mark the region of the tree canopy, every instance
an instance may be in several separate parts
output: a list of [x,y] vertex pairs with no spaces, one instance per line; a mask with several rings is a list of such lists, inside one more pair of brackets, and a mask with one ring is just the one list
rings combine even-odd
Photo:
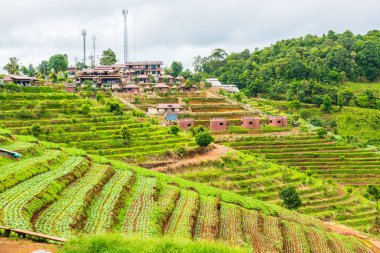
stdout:
[[57,54],[50,57],[47,65],[47,69],[50,71],[51,70],[56,74],[60,72],[64,72],[67,70],[68,64],[68,56],[65,54]]
[[340,34],[330,31],[326,34],[321,36],[307,35],[303,37],[279,41],[271,46],[261,49],[256,49],[252,52],[247,49],[239,53],[232,53],[228,55],[223,49],[215,49],[209,57],[194,57],[194,69],[205,78],[210,77],[217,77],[222,82],[228,84],[235,84],[248,95],[255,96],[259,95],[267,98],[290,101],[295,100],[308,103],[313,103],[321,105],[324,101],[329,102],[323,95],[327,94],[331,99],[333,104],[350,105],[373,108],[376,103],[366,102],[371,99],[370,94],[363,94],[362,102],[354,95],[351,101],[346,99],[339,100],[337,95],[345,81],[376,82],[380,76],[380,31],[371,31],[364,35],[355,35],[349,31]]
[[100,64],[103,65],[112,65],[116,63],[117,61],[116,54],[110,49],[106,49],[108,50],[104,50],[100,59]]
[[8,63],[2,68],[10,74],[19,74],[20,66],[18,62],[20,61],[15,57],[11,57],[10,59],[9,57],[9,63]]

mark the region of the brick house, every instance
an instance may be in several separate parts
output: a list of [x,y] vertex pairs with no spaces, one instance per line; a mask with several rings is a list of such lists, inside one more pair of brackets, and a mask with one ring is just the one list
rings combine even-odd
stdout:
[[132,84],[127,84],[129,85],[124,85],[126,86],[122,87],[122,89],[124,93],[133,94],[138,94],[140,91],[140,87],[138,85]]
[[33,77],[26,76],[15,74],[12,74],[4,76],[3,81],[5,83],[13,83],[20,86],[33,86],[38,80],[37,78]]
[[74,93],[75,88],[75,84],[70,83],[66,83],[65,85],[65,89],[67,92]]
[[287,118],[284,116],[270,116],[269,118],[268,116],[269,122],[269,124],[273,126],[280,127],[285,127],[286,129],[287,125]]
[[177,123],[180,129],[184,130],[188,130],[190,128],[195,126],[195,122],[193,118],[182,118],[184,119],[179,119],[178,118]]
[[163,75],[158,77],[158,82],[161,83],[165,83],[164,80],[166,81],[165,79],[167,79],[167,84],[168,83],[172,84],[175,83],[175,78],[173,76],[169,75]]
[[243,116],[241,120],[242,127],[247,128],[254,128],[258,129],[259,127],[259,125],[260,121],[258,117],[244,116]]
[[226,131],[227,129],[227,119],[225,118],[213,118],[211,119],[210,120],[210,130],[214,132],[215,131]]
[[183,84],[179,86],[179,92],[195,92],[197,91],[197,87],[194,85],[190,85],[192,86],[188,87],[184,84]]
[[180,113],[184,112],[184,108],[181,105],[177,104],[164,104],[160,103],[162,104],[157,104],[156,106],[148,108],[148,113],[151,114],[165,115],[166,114]]
[[163,93],[165,93],[169,91],[170,87],[170,86],[167,85],[162,83],[160,83],[155,85],[154,84],[153,88],[156,92]]

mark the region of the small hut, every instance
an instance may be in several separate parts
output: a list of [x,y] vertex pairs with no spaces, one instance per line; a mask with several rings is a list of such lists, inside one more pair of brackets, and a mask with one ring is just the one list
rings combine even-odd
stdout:
[[217,131],[226,131],[227,129],[227,119],[225,118],[213,118],[211,119],[210,120],[210,130],[214,132]]
[[267,119],[269,119],[269,124],[276,127],[285,127],[286,129],[287,125],[287,120],[286,116],[271,116]]
[[247,116],[243,116],[241,120],[242,127],[247,128],[249,129],[254,128],[258,129],[260,121],[258,117]]
[[178,118],[177,123],[180,129],[184,130],[188,130],[190,128],[195,126],[195,122],[193,118],[182,118],[184,119],[179,119]]

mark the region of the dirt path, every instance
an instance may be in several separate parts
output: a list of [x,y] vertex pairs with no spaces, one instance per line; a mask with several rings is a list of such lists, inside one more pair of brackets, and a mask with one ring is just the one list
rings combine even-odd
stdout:
[[59,246],[52,244],[39,243],[28,240],[24,240],[20,239],[16,240],[11,240],[7,238],[2,238],[1,236],[0,241],[0,252],[3,253],[29,253],[33,252],[46,253],[50,252],[53,253],[57,251]]
[[216,160],[222,156],[231,149],[227,147],[222,145],[216,144],[214,144],[214,148],[209,151],[206,153],[190,158],[186,158],[179,161],[171,165],[167,166],[158,167],[151,170],[153,170],[163,172],[165,172],[169,170],[175,170],[183,166],[184,167],[190,164],[199,163],[197,162],[206,161],[212,161]]
[[345,236],[353,236],[365,242],[367,246],[371,248],[375,253],[380,253],[380,241],[370,237],[352,228],[345,226],[346,225],[337,224],[333,222],[324,222],[325,225],[332,231]]

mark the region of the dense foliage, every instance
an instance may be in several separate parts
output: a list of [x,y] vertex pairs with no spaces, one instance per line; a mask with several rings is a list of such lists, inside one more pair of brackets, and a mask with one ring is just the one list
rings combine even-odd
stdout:
[[309,103],[322,104],[326,99],[323,95],[328,95],[334,104],[347,105],[354,105],[369,108],[376,108],[380,105],[379,100],[371,90],[365,90],[356,95],[351,89],[344,87],[345,80],[371,82],[378,80],[380,73],[380,31],[371,31],[364,35],[355,35],[349,31],[339,34],[329,30],[327,35],[318,36],[308,35],[299,38],[283,40],[261,50],[256,49],[253,53],[246,49],[240,53],[233,53],[229,55],[221,49],[217,49],[208,57],[196,57],[194,65],[196,71],[203,73],[203,77],[217,77],[224,83],[232,83],[245,90],[248,94],[255,96],[260,95],[275,99],[298,100]]

